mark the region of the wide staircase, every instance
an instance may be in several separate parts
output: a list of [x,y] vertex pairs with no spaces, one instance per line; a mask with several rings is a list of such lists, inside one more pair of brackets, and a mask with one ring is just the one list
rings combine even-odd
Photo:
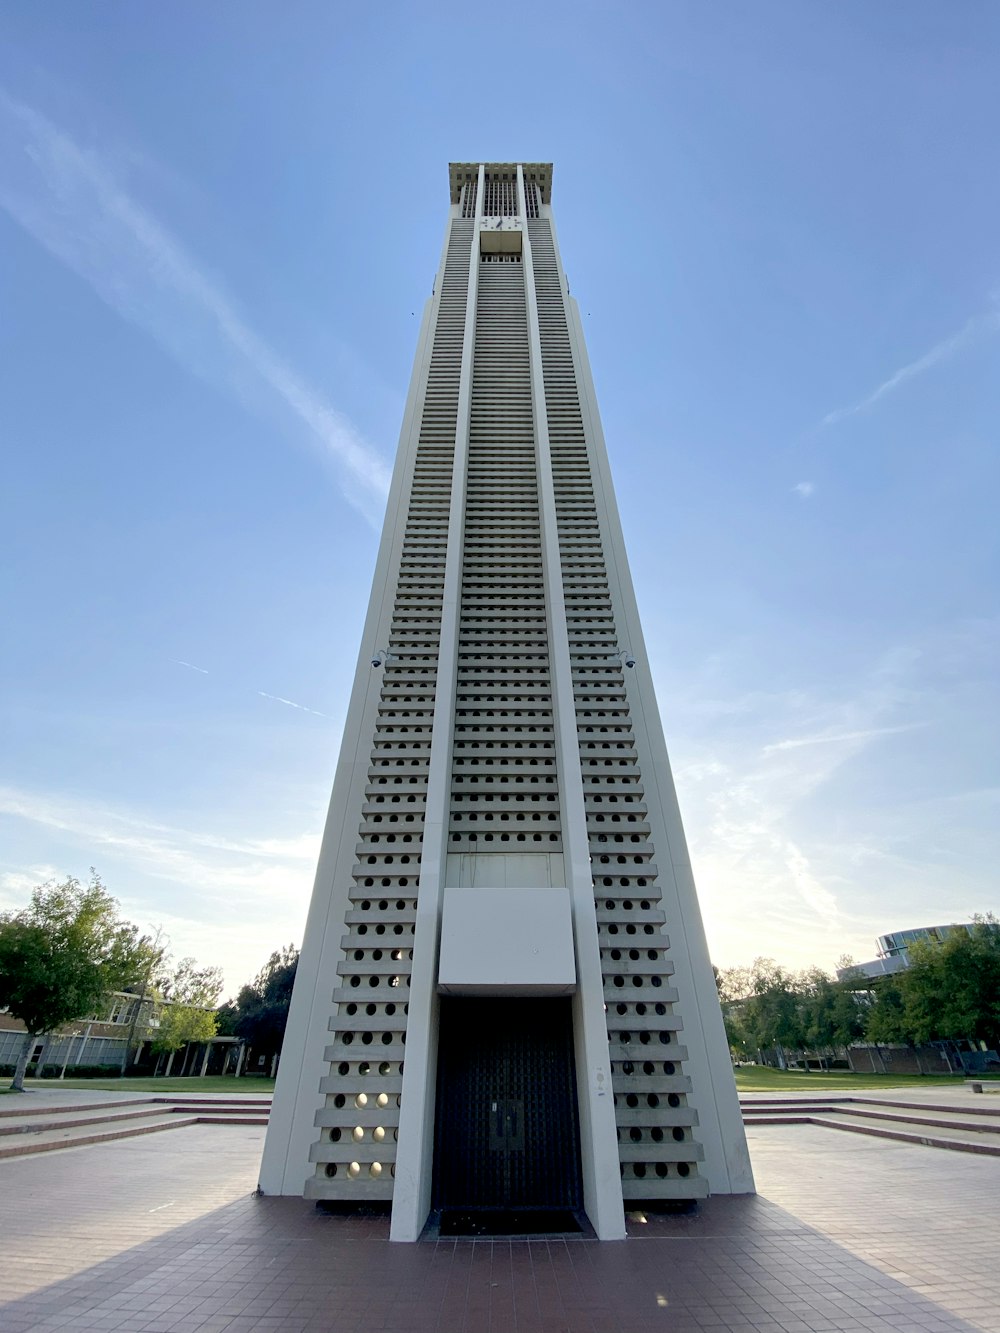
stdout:
[[776,1096],[742,1097],[740,1103],[746,1127],[805,1124],[950,1150],[1000,1156],[1000,1096],[976,1099],[976,1105],[964,1105],[969,1089],[959,1089],[953,1103],[907,1100],[904,1093],[898,1100],[860,1095],[794,1097]]
[[0,1159],[106,1142],[198,1124],[266,1126],[271,1102],[270,1096],[199,1097],[192,1095],[159,1095],[99,1098],[86,1100],[67,1097],[66,1102],[47,1099],[43,1105],[24,1105],[26,1098],[3,1098],[0,1104]]

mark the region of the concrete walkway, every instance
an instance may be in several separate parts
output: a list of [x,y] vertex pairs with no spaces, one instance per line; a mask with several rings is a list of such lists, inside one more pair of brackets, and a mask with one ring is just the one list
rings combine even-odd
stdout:
[[110,1333],[369,1333],[389,1329],[413,1333],[855,1333],[1000,1333],[1000,1162],[799,1126],[750,1130],[759,1196],[713,1199],[687,1215],[630,1214],[630,1240],[604,1245],[588,1240],[438,1242],[391,1246],[384,1218],[332,1217],[297,1199],[253,1198],[263,1134],[260,1128],[194,1126],[180,1135],[160,1135],[0,1162],[1,1326],[6,1333]]

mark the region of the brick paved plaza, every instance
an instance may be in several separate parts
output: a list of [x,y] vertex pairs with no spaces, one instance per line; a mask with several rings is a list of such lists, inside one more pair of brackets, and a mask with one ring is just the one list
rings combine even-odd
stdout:
[[751,1333],[940,1333],[973,1330],[1000,1333],[1000,1159],[881,1141],[809,1126],[753,1128],[750,1139],[761,1193],[755,1198],[711,1200],[692,1215],[630,1220],[630,1240],[602,1245],[589,1240],[387,1243],[385,1221],[332,1218],[297,1200],[252,1198],[264,1129],[196,1125],[171,1132],[0,1162],[0,1238],[3,1333],[43,1330],[230,1333],[400,1330],[404,1333],[696,1333],[739,1329]]

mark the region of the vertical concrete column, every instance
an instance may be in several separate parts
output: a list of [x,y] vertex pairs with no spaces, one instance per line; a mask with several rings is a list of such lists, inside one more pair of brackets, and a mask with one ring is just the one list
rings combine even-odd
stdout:
[[603,1000],[603,982],[576,721],[543,376],[540,337],[522,166],[517,166],[518,206],[523,228],[522,265],[526,290],[530,360],[549,636],[550,671],[564,840],[564,860],[572,904],[578,985],[574,998],[574,1034],[585,1209],[599,1239],[623,1239],[625,1228],[608,1040]]
[[567,321],[586,439],[592,458],[595,498],[606,552],[609,583],[622,647],[631,651],[637,661],[634,671],[626,673],[626,684],[652,834],[661,873],[660,888],[674,966],[673,982],[679,994],[677,1010],[683,1017],[688,1055],[683,1068],[692,1080],[691,1102],[699,1112],[698,1135],[706,1153],[702,1170],[713,1193],[754,1193],[753,1174],[714,977],[640,621],[578,306],[568,293],[556,243],[555,251],[566,302]]
[[479,229],[483,210],[484,166],[480,163],[470,256],[455,443],[432,740],[416,916],[390,1236],[393,1241],[417,1240],[430,1210],[434,1136],[438,1001],[436,980],[442,895],[445,874],[450,806],[451,766],[463,552],[463,541],[479,265]]
[[[427,373],[440,297],[435,294],[425,305],[361,643],[350,698],[283,1043],[284,1056],[279,1067],[259,1177],[260,1187],[265,1194],[301,1195],[310,1166],[310,1147],[320,1135],[314,1119],[326,1101],[319,1085],[329,1066],[323,1055],[329,1041],[334,992],[355,854],[355,837],[362,805],[381,690],[381,675],[370,667],[372,653],[387,646],[392,621],[395,578],[400,565]],[[443,275],[447,242],[439,270]]]

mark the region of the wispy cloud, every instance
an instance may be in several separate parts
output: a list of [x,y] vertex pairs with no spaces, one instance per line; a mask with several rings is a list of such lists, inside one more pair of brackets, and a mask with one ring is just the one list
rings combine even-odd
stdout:
[[[306,809],[297,829],[312,824],[313,829],[280,837],[231,837],[162,823],[138,810],[62,792],[43,793],[15,786],[0,786],[0,817],[5,817],[3,871],[0,875],[0,909],[23,907],[33,886],[74,873],[83,878],[87,866],[96,864],[127,918],[142,925],[164,925],[176,957],[188,954],[224,967],[230,992],[254,973],[277,945],[300,939],[320,842],[321,809]],[[45,845],[50,861],[12,861],[11,850],[15,843]],[[281,813],[268,808],[268,825],[276,826]]]
[[178,659],[171,659],[175,664],[188,669],[199,673],[207,675],[211,673],[206,669],[190,663],[186,661]]
[[855,404],[839,408],[827,414],[820,423],[820,427],[828,427],[852,416],[867,410],[908,382],[985,338],[1000,331],[1000,311],[994,310],[971,318],[960,330],[937,344],[922,356],[901,368],[884,381],[874,390]]
[[259,696],[308,713],[325,718],[330,717],[327,714],[300,704],[286,698],[258,690],[257,692]]
[[[756,954],[773,956],[792,966],[832,966],[842,952],[870,958],[876,936],[887,929],[929,921],[967,920],[971,911],[997,910],[995,757],[998,741],[995,695],[1000,657],[1000,621],[981,616],[928,628],[927,634],[888,646],[868,666],[859,666],[847,640],[803,674],[779,653],[769,657],[764,635],[737,638],[713,653],[699,679],[670,668],[658,689],[671,705],[664,711],[702,909],[715,962],[724,965],[746,962]],[[783,688],[763,688],[755,682],[783,681]],[[754,688],[739,694],[742,680],[754,681]]]
[[808,499],[814,494],[815,490],[814,482],[806,481],[800,481],[791,489],[803,499]]
[[[706,926],[717,962],[726,965],[766,953],[798,967],[818,963],[830,966],[844,949],[863,954],[884,925],[885,903],[872,897],[864,870],[850,861],[857,843],[872,836],[868,826],[844,829],[844,775],[849,765],[864,783],[886,770],[887,756],[871,753],[882,738],[931,726],[922,713],[917,721],[906,720],[924,700],[912,689],[915,649],[890,649],[854,682],[841,680],[825,694],[805,688],[731,696],[727,710],[700,718],[689,739],[692,749],[675,768]],[[669,690],[681,716],[688,716],[687,699]],[[684,751],[683,733],[675,737],[675,754]],[[711,672],[711,689],[719,689],[718,667]],[[882,828],[884,810],[872,824]]]
[[213,281],[173,235],[126,191],[102,156],[80,144],[36,110],[0,92],[0,205],[37,241],[91,285],[100,297],[124,318],[145,329],[187,368],[245,398],[250,391],[262,391],[307,429],[309,437],[335,465],[344,496],[376,526],[388,489],[389,471],[384,461],[363,439],[350,421],[310,386],[251,328],[219,284]]
[[866,742],[876,737],[909,732],[926,724],[920,723],[910,723],[902,725],[883,727],[872,727],[859,730],[816,734],[784,739],[764,746],[761,753],[765,755],[809,746],[835,744],[854,744]]
[[[274,838],[232,837],[160,823],[134,810],[65,793],[43,793],[13,786],[0,786],[0,814],[23,840],[46,845],[53,860],[62,859],[61,866],[31,862],[12,864],[9,858],[10,834],[5,838],[6,864],[0,876],[0,909],[23,906],[32,887],[96,864],[113,894],[120,898],[125,916],[143,925],[164,924],[177,957],[189,954],[224,967],[230,988],[249,977],[279,943],[301,937],[311,881],[319,849],[320,809],[306,811],[303,823],[314,823],[315,830]],[[271,809],[268,822],[275,825],[279,815]]]
[[138,855],[150,872],[165,878],[178,877],[204,888],[231,885],[234,875],[244,889],[249,888],[255,877],[236,873],[230,861],[221,876],[201,859],[204,852],[253,861],[289,858],[313,860],[318,852],[318,839],[303,836],[290,839],[233,838],[164,824],[130,811],[86,801],[60,793],[46,794],[10,786],[0,786],[0,814],[12,816],[68,834],[84,836],[94,847],[112,848]]
[[31,891],[36,887],[46,882],[61,879],[61,873],[57,867],[47,863],[32,864],[20,870],[0,873],[0,907],[7,903],[11,908],[23,906]]

